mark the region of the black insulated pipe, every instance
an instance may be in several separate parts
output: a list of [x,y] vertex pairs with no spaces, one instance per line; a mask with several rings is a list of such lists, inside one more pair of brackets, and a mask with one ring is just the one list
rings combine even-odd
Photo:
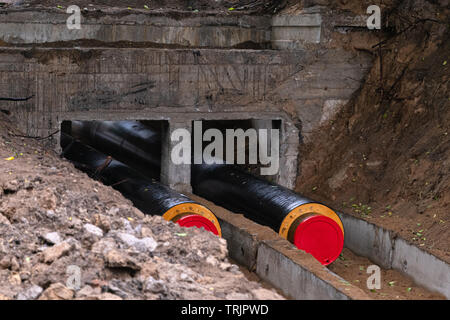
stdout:
[[209,165],[192,165],[192,185],[194,193],[234,212],[243,214],[249,219],[263,225],[270,227],[299,248],[311,254],[325,266],[337,259],[343,248],[344,234],[342,222],[334,211],[323,205],[300,195],[286,188],[248,173],[237,167],[230,165],[217,164]]
[[61,144],[63,148],[63,156],[74,164],[75,167],[85,172],[94,179],[98,179],[105,184],[110,186],[122,193],[125,197],[131,200],[136,207],[146,214],[163,216],[167,220],[176,222],[185,227],[202,227],[215,234],[221,236],[220,226],[216,217],[209,209],[187,197],[151,179],[146,178],[130,167],[82,143],[63,133],[61,134]]
[[147,126],[138,121],[72,121],[69,134],[75,138],[99,151],[106,153],[116,159],[128,165],[140,173],[153,178],[159,178],[161,162],[161,135],[160,131],[151,129]]

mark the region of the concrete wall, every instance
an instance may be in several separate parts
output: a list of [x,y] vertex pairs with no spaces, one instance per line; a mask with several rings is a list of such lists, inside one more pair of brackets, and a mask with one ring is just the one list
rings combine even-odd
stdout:
[[428,289],[442,294],[450,300],[450,265],[444,261],[439,259],[433,255],[422,250],[400,238],[393,232],[349,215],[339,213],[340,217],[344,226],[345,232],[345,246],[357,254],[368,258],[375,263],[387,269],[393,268],[409,276],[418,284],[423,286]]
[[[327,100],[348,99],[357,88],[357,83],[345,79],[349,74],[359,78],[366,69],[360,66],[368,63],[366,57],[349,54],[324,54],[318,59],[316,54],[304,51],[189,49],[174,50],[149,48],[93,49],[56,49],[44,48],[24,49],[5,48],[0,51],[0,96],[21,100],[2,102],[1,109],[9,111],[17,120],[19,127],[27,134],[33,136],[46,136],[58,129],[62,120],[107,120],[144,119],[163,120],[189,124],[192,120],[238,119],[282,120],[282,131],[280,172],[277,181],[281,184],[290,188],[294,186],[297,170],[297,160],[300,140],[299,133],[305,138],[321,122],[323,107]],[[168,180],[182,178],[177,175],[178,170],[168,168],[165,172]],[[182,182],[178,191],[189,191]]]
[[187,14],[183,17],[176,16],[171,18],[169,14],[156,15],[151,13],[131,13],[127,10],[93,15],[82,14],[81,23],[81,29],[67,29],[67,19],[71,16],[63,10],[55,10],[47,9],[36,11],[11,10],[6,14],[2,15],[0,26],[0,40],[12,44],[19,44],[42,43],[79,40],[96,40],[104,42],[116,42],[120,41],[135,42],[148,42],[161,45],[167,45],[193,47],[213,47],[218,48],[231,47],[250,42],[263,47],[267,46],[270,42],[270,16],[222,15],[201,16],[196,14]]
[[[1,9],[0,42],[4,44],[0,52],[0,97],[16,100],[2,102],[0,109],[12,114],[25,134],[33,136],[46,136],[58,130],[62,120],[122,120],[129,119],[168,120],[168,135],[175,128],[183,127],[189,130],[193,120],[255,119],[260,120],[282,120],[280,171],[275,181],[292,189],[297,175],[299,144],[309,138],[311,132],[330,119],[358,88],[371,63],[370,57],[361,53],[327,49],[321,46],[323,26],[330,30],[329,24],[323,23],[321,12],[311,12],[297,16],[248,16],[243,14],[169,13],[163,14],[112,9],[107,12],[83,13],[81,30],[69,30],[65,24],[69,14],[55,8],[40,9]],[[162,169],[162,181],[179,191],[190,191],[190,176],[188,167],[164,165]],[[289,51],[263,50],[271,41],[275,48],[294,49]],[[168,140],[163,153],[167,159],[173,145]],[[125,41],[114,48],[105,48],[116,41]],[[301,51],[303,43],[318,45]],[[258,50],[242,50],[234,47],[250,47]],[[278,44],[287,41],[294,45]],[[56,145],[57,141],[48,140]]]

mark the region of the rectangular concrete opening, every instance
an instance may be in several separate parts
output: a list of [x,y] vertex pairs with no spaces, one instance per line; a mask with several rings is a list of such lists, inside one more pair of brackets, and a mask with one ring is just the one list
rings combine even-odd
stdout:
[[[260,119],[248,119],[226,120],[212,119],[214,120],[193,121],[192,126],[194,132],[191,137],[193,147],[197,143],[196,139],[201,141],[201,148],[194,149],[192,155],[192,163],[196,164],[201,158],[205,164],[205,160],[211,156],[218,159],[223,159],[224,163],[229,161],[244,170],[261,177],[261,168],[267,167],[268,163],[263,163],[260,154],[262,146],[267,150],[264,153],[271,156],[272,143],[278,144],[277,150],[283,138],[282,125],[282,120]],[[263,178],[276,182],[280,172],[270,175],[263,175]],[[271,133],[278,129],[278,141],[272,141]],[[260,138],[260,131],[265,131],[267,134],[267,140],[263,142]],[[202,157],[200,158],[198,154],[200,152]]]
[[[162,138],[164,131],[167,127],[167,121],[159,120],[108,121],[72,121],[61,121],[60,144],[63,156],[66,149],[75,141],[80,142],[99,152],[116,160],[130,165],[135,170],[144,176],[157,181],[161,180],[162,147],[163,143]],[[134,144],[145,143],[146,145],[139,149]],[[146,152],[142,152],[147,148],[151,148]],[[152,163],[149,167],[148,163]]]

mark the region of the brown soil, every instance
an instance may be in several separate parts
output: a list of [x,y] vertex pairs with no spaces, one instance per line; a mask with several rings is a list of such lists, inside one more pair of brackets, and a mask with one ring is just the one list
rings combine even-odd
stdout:
[[407,0],[391,6],[385,15],[390,27],[378,36],[383,40],[381,52],[376,48],[371,48],[375,58],[375,63],[361,89],[333,121],[318,130],[301,151],[302,156],[296,191],[327,204],[338,210],[351,214],[396,232],[403,238],[432,253],[450,263],[450,161],[450,99],[448,94],[450,90],[450,57],[449,4],[444,1]]
[[[268,13],[273,13],[285,6],[286,1],[270,0],[221,0],[217,1],[205,0],[187,0],[183,1],[177,0],[132,0],[128,1],[116,0],[72,0],[69,5],[76,5],[83,9],[86,8],[90,11],[109,9],[113,8],[134,10],[154,11],[183,11],[199,13],[211,11],[225,13],[238,12],[255,13],[259,14]],[[68,5],[56,0],[25,0],[23,1],[16,1],[16,7],[39,7],[65,9]]]
[[432,293],[416,285],[413,280],[405,276],[394,270],[381,269],[381,288],[370,290],[367,287],[367,281],[371,274],[367,274],[367,268],[373,264],[369,259],[355,255],[349,250],[345,248],[342,253],[339,259],[332,263],[328,268],[332,271],[340,276],[349,283],[360,288],[366,292],[370,298],[378,300],[429,300],[444,299],[446,298],[438,294]]
[[[90,179],[51,151],[46,151],[40,142],[22,137],[9,123],[7,116],[0,112],[0,299],[210,299],[284,299],[273,291],[262,288],[260,284],[247,280],[242,272],[227,259],[226,241],[215,236],[211,233],[196,228],[186,229],[157,217],[145,216],[114,190]],[[70,264],[81,268],[81,290],[71,290],[65,285],[68,279],[67,268]]]

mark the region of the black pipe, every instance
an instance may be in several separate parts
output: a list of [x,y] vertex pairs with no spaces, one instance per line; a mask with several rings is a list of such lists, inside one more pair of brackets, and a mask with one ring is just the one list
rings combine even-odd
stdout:
[[[136,171],[123,163],[101,153],[91,147],[84,144],[63,133],[61,136],[61,143],[64,147],[63,156],[72,162],[79,169],[85,172],[90,176],[101,181],[105,184],[111,186],[120,192],[127,198],[131,200],[136,207],[146,214],[164,216],[170,213],[170,220],[175,222],[179,219],[184,218],[189,214],[192,219],[192,215],[205,214],[209,219],[213,219],[212,223],[214,227],[206,221],[200,221],[205,228],[215,233],[220,235],[220,227],[217,220],[207,208],[184,195],[177,192],[151,179],[145,178]],[[173,212],[175,207],[179,208],[178,212]],[[188,220],[184,223],[190,224]],[[196,220],[198,223],[198,216]]]
[[235,166],[219,164],[207,165],[192,165],[192,185],[194,193],[234,212],[244,214],[245,217],[262,225],[268,226],[301,249],[311,254],[325,266],[337,259],[343,247],[344,236],[342,223],[336,213],[327,207],[317,202],[304,197],[286,188],[250,174]]
[[282,222],[287,214],[299,206],[313,201],[299,195],[286,188],[267,181],[252,175],[232,165],[203,165],[192,165],[192,180],[191,182],[194,193],[230,210],[234,212],[239,212],[244,214],[248,218],[258,223],[269,227],[277,231],[279,230]]
[[147,126],[138,121],[72,121],[70,129],[66,133],[101,152],[105,153],[122,162],[125,163],[140,173],[150,177],[159,179],[161,160],[161,133],[157,130],[152,130]]

